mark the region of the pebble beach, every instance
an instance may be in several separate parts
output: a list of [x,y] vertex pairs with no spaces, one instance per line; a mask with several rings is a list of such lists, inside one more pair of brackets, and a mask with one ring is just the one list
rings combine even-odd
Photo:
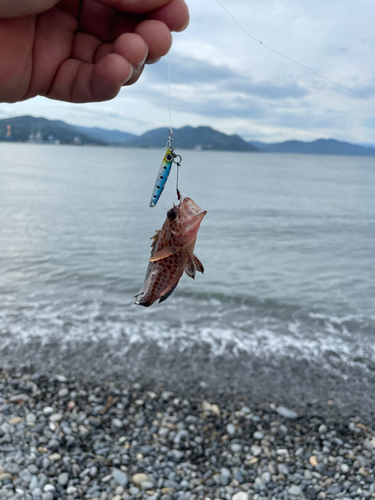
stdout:
[[332,400],[324,407],[311,404],[288,407],[272,401],[256,404],[239,395],[221,397],[198,390],[187,393],[167,391],[160,385],[150,383],[85,381],[68,374],[47,375],[1,371],[0,376],[0,499],[20,500],[96,499],[105,500],[139,499],[160,500],[193,500],[334,499],[359,499],[375,498],[375,433],[371,427],[371,417],[340,412]]

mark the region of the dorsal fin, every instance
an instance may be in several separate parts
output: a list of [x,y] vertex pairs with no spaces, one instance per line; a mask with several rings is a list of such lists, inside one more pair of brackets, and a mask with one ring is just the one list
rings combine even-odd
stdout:
[[160,230],[156,230],[155,236],[154,234],[150,239],[152,240],[151,246],[152,250],[154,249],[157,242],[159,238],[160,232]]
[[155,255],[150,258],[149,262],[153,262],[164,259],[177,252],[177,249],[173,247],[168,247],[166,248],[165,248],[156,253]]

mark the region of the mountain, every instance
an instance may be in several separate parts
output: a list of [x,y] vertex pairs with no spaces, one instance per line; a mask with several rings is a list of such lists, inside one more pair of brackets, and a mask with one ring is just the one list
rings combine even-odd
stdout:
[[0,120],[0,141],[4,141],[7,129],[7,125],[11,125],[12,139],[13,142],[25,142],[31,140],[31,142],[47,143],[50,142],[54,143],[58,141],[62,144],[102,145],[103,146],[108,144],[104,141],[93,137],[85,133],[77,128],[62,121],[54,120],[50,120],[43,118],[38,118],[30,116],[21,116],[19,117],[9,118]]
[[[88,127],[74,126],[58,120],[51,120],[29,116],[22,116],[0,120],[0,141],[6,141],[7,126],[11,124],[12,142],[27,142],[96,145],[106,146],[113,145],[127,147],[154,148],[165,148],[168,138],[168,128],[164,127],[151,130],[140,136],[130,133],[117,130],[110,130],[97,127]],[[308,154],[366,156],[371,157],[375,156],[375,147],[369,147],[365,145],[357,145],[330,139],[320,139],[310,142],[305,142],[294,140],[278,143],[267,143],[256,141],[246,141],[237,135],[228,135],[206,126],[195,127],[187,126],[177,129],[173,129],[174,146],[179,149],[215,150],[222,151],[291,153]]]
[[97,139],[105,142],[109,144],[120,145],[126,144],[128,142],[137,138],[138,136],[134,134],[117,130],[110,130],[97,127],[87,127],[77,126],[76,128],[80,130],[90,136]]
[[293,140],[280,143],[264,143],[257,141],[248,141],[253,145],[263,151],[278,153],[289,153],[310,154],[333,155],[369,156],[375,156],[375,148],[370,148],[331,139],[320,139],[310,142],[305,142]]
[[[215,130],[210,127],[198,127],[194,128],[190,126],[186,126],[178,129],[173,129],[173,138],[176,148],[187,149],[215,150],[226,151],[241,151],[254,152],[259,150],[245,141],[237,135],[227,135]],[[168,138],[168,128],[159,128],[147,132],[137,138],[126,143],[126,146],[133,147],[148,147],[161,148],[166,145]]]

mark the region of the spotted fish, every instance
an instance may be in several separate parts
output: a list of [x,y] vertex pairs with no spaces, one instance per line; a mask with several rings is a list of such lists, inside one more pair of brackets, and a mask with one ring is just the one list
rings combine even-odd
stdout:
[[174,291],[184,271],[189,277],[195,278],[196,271],[203,273],[204,269],[203,265],[193,253],[197,235],[201,222],[207,212],[202,210],[192,199],[180,193],[180,204],[171,208],[167,213],[167,217],[161,229],[152,237],[151,254],[144,283],[140,291],[135,297],[134,303],[148,307],[158,299],[160,303],[167,299]]

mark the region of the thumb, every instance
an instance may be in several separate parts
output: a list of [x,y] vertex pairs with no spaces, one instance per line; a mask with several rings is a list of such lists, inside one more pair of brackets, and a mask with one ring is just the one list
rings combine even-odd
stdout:
[[0,5],[0,18],[12,18],[21,17],[29,15],[33,15],[38,14],[51,8],[60,1],[58,0],[1,0]]

